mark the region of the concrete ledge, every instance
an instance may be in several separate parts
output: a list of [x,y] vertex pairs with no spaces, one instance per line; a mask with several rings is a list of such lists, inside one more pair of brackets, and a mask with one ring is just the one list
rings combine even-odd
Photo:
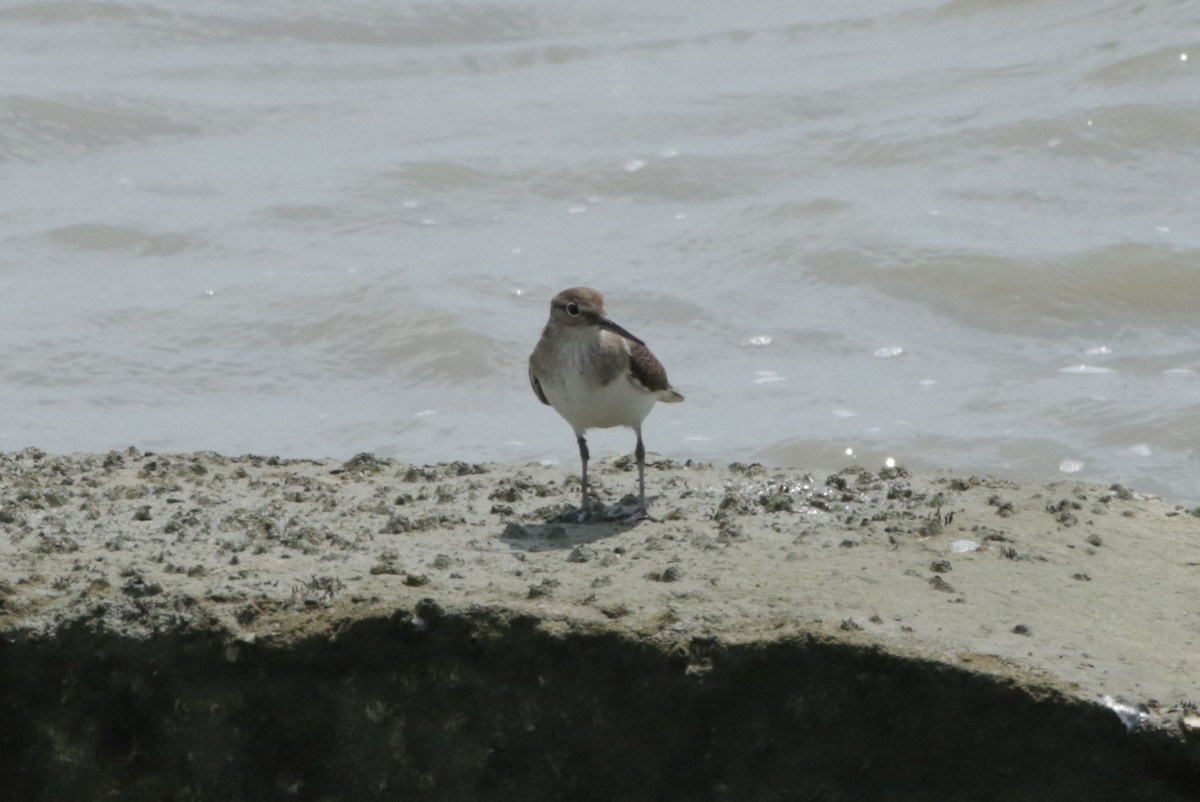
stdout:
[[[547,523],[576,493],[569,469],[454,464],[416,467],[361,456],[347,462],[128,453],[60,457],[29,451],[0,456],[0,712],[0,787],[19,799],[392,799],[1192,799],[1200,785],[1198,598],[1200,517],[1123,488],[1023,485],[986,478],[851,471],[816,477],[752,466],[715,467],[661,463],[649,473],[661,522]],[[594,471],[611,504],[634,482],[626,460],[610,460]],[[1135,713],[1123,722],[1104,697],[1125,696]]]

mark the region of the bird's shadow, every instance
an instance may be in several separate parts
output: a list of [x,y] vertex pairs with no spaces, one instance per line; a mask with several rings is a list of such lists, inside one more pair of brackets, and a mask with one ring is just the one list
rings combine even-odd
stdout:
[[579,507],[566,506],[561,513],[542,523],[508,523],[499,537],[514,550],[529,551],[542,551],[568,549],[602,540],[633,529],[650,518],[629,514],[619,514],[615,517],[605,517],[614,511],[621,513],[621,505],[603,505],[593,504],[591,519],[578,522]]

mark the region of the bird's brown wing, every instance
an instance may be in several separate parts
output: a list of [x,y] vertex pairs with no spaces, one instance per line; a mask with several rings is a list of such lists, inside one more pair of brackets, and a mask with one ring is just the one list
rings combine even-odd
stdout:
[[550,403],[543,391],[539,380],[534,375],[532,371],[529,371],[529,377],[530,383],[534,393],[541,402],[546,405],[550,405]]
[[633,379],[651,392],[670,390],[670,386],[665,369],[647,347],[639,343],[627,340],[630,353],[630,368]]

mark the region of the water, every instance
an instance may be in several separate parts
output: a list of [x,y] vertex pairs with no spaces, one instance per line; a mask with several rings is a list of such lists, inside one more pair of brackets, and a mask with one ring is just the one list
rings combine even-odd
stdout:
[[[764,461],[818,470],[886,460],[1043,480],[1063,478],[1122,483],[1188,503],[1200,502],[1200,74],[1200,6],[1190,1],[1077,3],[1064,0],[815,2],[344,3],[33,2],[0,4],[0,411],[0,448],[102,451],[119,447],[345,457],[364,450],[408,460],[576,461],[570,429],[529,391],[524,367],[555,291],[583,283],[607,293],[611,316],[651,344],[688,402],[656,409],[646,424],[647,448],[677,459]],[[632,435],[618,430],[591,436],[594,456],[631,451]]]

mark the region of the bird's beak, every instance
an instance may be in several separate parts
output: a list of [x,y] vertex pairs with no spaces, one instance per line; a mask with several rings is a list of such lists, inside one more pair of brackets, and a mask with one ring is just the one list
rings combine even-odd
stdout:
[[627,339],[640,345],[645,346],[643,341],[607,317],[600,317],[597,324],[602,328],[607,329]]

